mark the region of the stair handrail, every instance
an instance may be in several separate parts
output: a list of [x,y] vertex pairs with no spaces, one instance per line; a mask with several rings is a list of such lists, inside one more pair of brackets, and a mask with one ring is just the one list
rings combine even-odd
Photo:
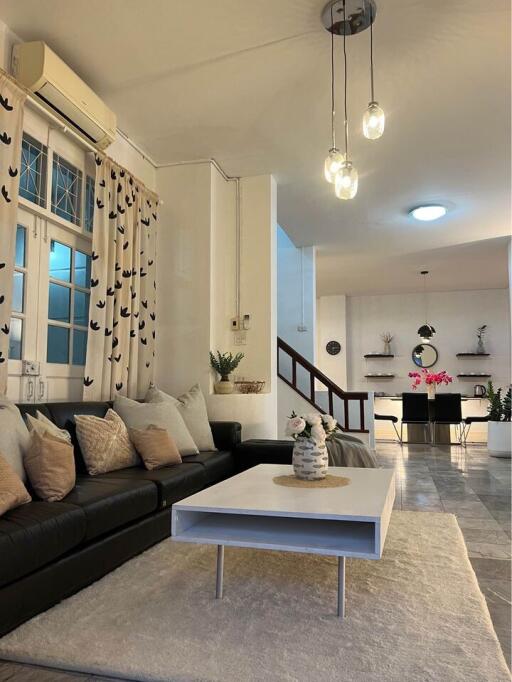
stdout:
[[[353,392],[345,391],[334,382],[291,346],[278,336],[277,341],[277,375],[281,379],[319,412],[325,413],[324,409],[315,401],[315,380],[319,381],[327,387],[329,408],[328,413],[334,416],[333,395],[343,401],[345,422],[343,426],[338,423],[341,430],[347,432],[357,432],[368,433],[368,429],[365,428],[364,403],[368,398],[368,392]],[[297,364],[304,368],[310,374],[310,396],[306,395],[297,385]],[[349,419],[349,410],[348,406],[350,401],[358,401],[360,406],[360,428],[350,428]],[[280,372],[280,350],[291,356],[292,361],[292,377],[291,381]]]

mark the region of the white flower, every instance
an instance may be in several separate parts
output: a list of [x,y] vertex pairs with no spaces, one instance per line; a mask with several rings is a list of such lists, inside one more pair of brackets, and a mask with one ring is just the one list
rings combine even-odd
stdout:
[[322,421],[320,415],[317,413],[311,413],[305,416],[306,421],[309,425],[313,426],[317,425],[321,425]]
[[326,414],[322,416],[322,420],[324,424],[324,426],[329,433],[337,429],[337,421],[330,415]]
[[326,434],[324,428],[320,425],[314,425],[311,429],[311,436],[316,442],[321,443],[325,442],[326,436]]
[[304,419],[297,416],[290,419],[289,420],[286,427],[286,435],[291,436],[296,435],[302,433],[306,427],[306,423]]

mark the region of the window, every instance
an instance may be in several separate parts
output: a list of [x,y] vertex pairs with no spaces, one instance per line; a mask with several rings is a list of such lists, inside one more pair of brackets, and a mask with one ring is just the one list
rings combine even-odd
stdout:
[[48,328],[47,337],[47,363],[84,365],[86,356],[87,332],[89,320],[89,294],[91,262],[90,255],[53,239],[50,245],[49,268]]
[[84,227],[87,232],[92,232],[93,230],[94,204],[95,200],[94,187],[94,179],[90,176],[86,176],[85,191],[85,204]]
[[19,195],[42,207],[46,207],[46,188],[47,166],[47,149],[48,148],[24,132],[22,142],[21,167],[19,190]]
[[22,356],[23,329],[25,310],[25,294],[26,268],[26,228],[17,224],[15,251],[15,264],[13,288],[12,301],[12,315],[10,323],[9,350],[9,358],[15,360],[20,360]]
[[52,185],[52,200],[51,209],[53,213],[77,225],[81,222],[82,173],[81,171],[58,155],[54,153],[53,158]]

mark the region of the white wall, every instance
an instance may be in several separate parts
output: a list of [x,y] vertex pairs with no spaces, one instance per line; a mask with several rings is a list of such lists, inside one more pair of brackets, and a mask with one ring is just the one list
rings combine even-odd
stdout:
[[[275,437],[277,412],[275,376],[276,350],[276,185],[271,175],[241,179],[241,275],[240,290],[241,312],[251,315],[251,327],[246,333],[246,344],[237,346],[229,322],[236,312],[236,205],[235,183],[226,181],[210,162],[160,168],[157,173],[158,191],[163,201],[158,239],[159,266],[157,275],[159,291],[156,380],[162,389],[177,395],[199,381],[206,396],[210,419],[239,420],[243,426],[243,437]],[[266,381],[265,392],[256,396],[239,395],[221,396],[213,394],[213,380],[208,354],[210,349],[245,353],[245,357],[235,375]]]
[[[286,342],[307,359],[314,364],[316,359],[316,282],[315,251],[314,247],[297,248],[282,228],[278,225],[277,238],[277,258],[278,336]],[[299,331],[298,326],[304,326],[307,331]]]
[[[423,294],[406,294],[402,295],[364,296],[347,298],[348,360],[348,390],[374,390],[393,394],[411,389],[408,372],[415,369],[411,356],[412,349],[418,343],[417,329],[425,319]],[[504,289],[493,290],[463,291],[432,293],[428,295],[429,321],[437,330],[432,342],[439,352],[439,359],[433,370],[445,369],[450,375],[466,372],[490,372],[496,386],[507,386],[510,382],[510,331],[508,291]],[[476,344],[475,329],[482,324],[488,324],[486,346],[491,358],[458,359],[455,353],[474,351]],[[373,351],[382,352],[380,333],[389,331],[395,336],[391,346],[396,358],[388,360],[364,360],[362,355]],[[487,379],[455,379],[447,390],[473,395],[474,384],[487,384]],[[392,380],[366,380],[364,374],[377,371],[394,373],[397,377]]]
[[[336,296],[322,296],[317,301],[317,340],[318,344],[317,355],[318,368],[328,377],[343,390],[347,390],[347,342],[346,319],[346,298],[343,294]],[[326,350],[327,343],[333,340],[338,341],[341,345],[341,352],[337,355],[330,355]]]

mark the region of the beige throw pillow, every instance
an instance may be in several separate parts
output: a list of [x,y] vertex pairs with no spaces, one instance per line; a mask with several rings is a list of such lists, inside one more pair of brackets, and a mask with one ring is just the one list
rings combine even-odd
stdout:
[[0,517],[9,510],[17,507],[31,501],[31,497],[24,485],[21,479],[17,474],[9,462],[0,453]]
[[208,418],[206,404],[204,396],[198,383],[187,392],[176,398],[160,390],[155,386],[149,388],[145,398],[145,402],[152,403],[168,402],[175,405],[179,411],[199,451],[214,451],[216,450]]
[[73,446],[65,441],[60,437],[47,432],[40,433],[35,429],[32,434],[29,448],[24,457],[24,464],[31,485],[38,497],[45,501],[52,502],[61,500],[74,488],[76,479]]
[[123,396],[117,395],[114,402],[114,409],[130,429],[144,429],[151,425],[166,429],[170,436],[175,442],[181,456],[197,454],[198,449],[177,407],[172,402],[148,403],[139,403]]
[[22,481],[26,481],[26,474],[23,467],[23,455],[29,445],[30,437],[27,427],[16,405],[4,395],[0,397],[0,442],[2,454],[18,475]]
[[36,417],[34,417],[28,413],[25,415],[29,432],[33,433],[35,431],[42,435],[48,433],[60,439],[69,444],[72,442],[70,433],[65,429],[61,429],[38,410],[36,412]]
[[139,463],[138,457],[130,440],[126,426],[120,416],[114,410],[109,409],[104,418],[90,415],[75,415],[76,431],[83,457],[88,473],[92,476],[134,466]]
[[182,459],[174,441],[169,435],[166,429],[158,427],[154,425],[150,425],[145,429],[141,430],[135,429],[130,429],[130,437],[145,465],[148,470],[156,469],[168,465],[178,464],[182,462]]

